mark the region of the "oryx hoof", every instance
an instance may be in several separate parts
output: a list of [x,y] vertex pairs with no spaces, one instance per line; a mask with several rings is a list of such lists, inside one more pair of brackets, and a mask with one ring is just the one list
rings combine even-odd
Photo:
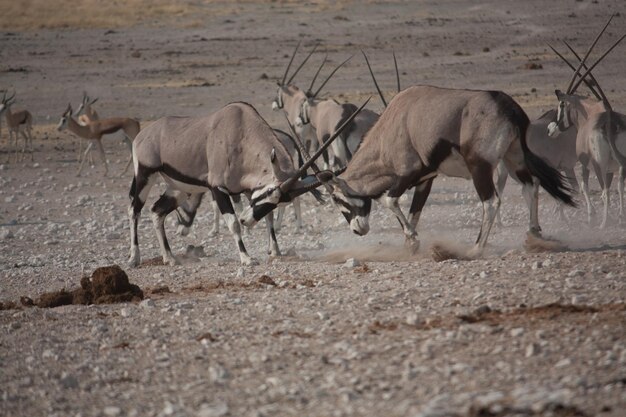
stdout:
[[245,266],[254,266],[259,265],[258,261],[249,257],[247,258],[241,258],[241,264]]
[[542,237],[541,232],[541,228],[539,227],[531,227],[528,232],[530,234],[533,236],[541,238]]
[[128,266],[132,268],[135,268],[139,266],[140,262],[140,261],[139,257],[133,257],[131,254],[131,256],[127,262]]
[[177,229],[177,234],[181,236],[186,236],[189,234],[190,230],[190,228],[183,225],[179,225]]
[[163,258],[163,262],[165,265],[174,266],[180,265],[181,263],[175,256],[171,255],[169,256],[164,256]]
[[412,255],[415,255],[419,250],[420,246],[420,242],[416,237],[412,237],[410,238],[406,238],[405,241],[405,246],[410,250]]

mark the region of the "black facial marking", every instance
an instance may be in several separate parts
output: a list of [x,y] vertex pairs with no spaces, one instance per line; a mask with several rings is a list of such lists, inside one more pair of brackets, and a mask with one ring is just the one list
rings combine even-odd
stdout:
[[257,221],[261,220],[264,217],[277,207],[277,205],[276,204],[268,203],[264,203],[253,207],[253,218]]

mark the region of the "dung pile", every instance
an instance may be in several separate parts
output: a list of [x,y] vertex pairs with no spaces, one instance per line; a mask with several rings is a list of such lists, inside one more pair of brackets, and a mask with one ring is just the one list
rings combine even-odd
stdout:
[[83,277],[80,282],[81,287],[70,291],[64,289],[60,291],[42,294],[36,302],[27,297],[22,297],[21,304],[28,306],[37,306],[43,308],[51,308],[64,305],[75,304],[87,305],[92,304],[106,304],[123,302],[138,301],[143,299],[143,291],[136,285],[130,283],[127,274],[117,265],[97,268],[93,273],[91,277]]

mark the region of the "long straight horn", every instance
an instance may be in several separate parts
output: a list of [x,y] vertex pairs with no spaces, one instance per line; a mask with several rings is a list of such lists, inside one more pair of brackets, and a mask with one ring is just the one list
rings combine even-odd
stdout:
[[396,73],[397,87],[397,92],[399,92],[401,91],[400,80],[399,74],[397,61],[395,53],[396,52],[392,50],[392,52],[394,63]]
[[280,85],[283,86],[285,85],[285,81],[287,77],[289,70],[292,64],[301,42],[298,42],[298,43],[295,48],[288,65],[286,69],[281,82]]
[[98,97],[93,100],[89,102],[91,103],[88,104],[92,105],[96,102],[97,102],[99,98]]
[[364,51],[362,49],[361,51],[364,57],[376,89],[383,103],[384,107],[387,107],[387,103],[380,89],[368,59]]
[[292,186],[295,181],[310,168],[322,154],[341,133],[354,119],[367,104],[371,100],[371,95],[337,130],[331,137],[326,140],[313,156],[302,165],[294,175],[280,185],[281,190],[284,192],[288,191]]
[[[15,90],[14,93],[8,98],[7,99],[3,99],[3,102],[7,103],[14,99],[14,98],[16,94]],[[5,96],[6,98],[6,94],[5,92]]]
[[[552,45],[548,44],[549,48],[562,60],[574,71],[576,71],[576,68],[561,54],[555,49]],[[584,81],[587,86],[594,95],[598,100],[602,99],[593,86],[593,84],[589,82],[585,79]],[[578,59],[580,62],[580,59],[576,53],[572,50],[572,51]],[[594,79],[593,82],[597,84],[597,83]]]
[[625,34],[617,40],[605,53],[601,55],[595,63],[589,67],[586,71],[574,85],[571,90],[570,94],[573,94],[581,83],[584,78],[588,76],[595,67],[618,45],[626,36]]
[[89,101],[87,94],[87,92],[85,91],[83,91],[83,95],[82,99],[83,103],[87,103],[85,102]]
[[306,63],[312,55],[316,50],[319,45],[320,44],[316,44],[311,51],[303,61],[292,75],[287,82],[287,84],[290,84],[291,82]]
[[327,78],[318,89],[312,96],[313,98],[317,96],[325,85],[330,80],[337,70],[350,60],[353,56],[350,56],[333,70]]
[[[586,78],[583,81],[592,92],[597,99],[602,101],[608,109],[612,109],[609,102],[601,87],[598,82],[595,78],[592,73],[589,73],[589,78],[592,83],[588,82]],[[563,42],[579,61],[581,61],[580,57],[574,49],[570,46],[568,42],[564,41]],[[587,69],[587,65],[583,65],[583,69]],[[595,90],[594,85],[599,90]]]
[[[283,113],[285,118],[287,122],[289,128],[292,134],[293,142],[299,150],[304,160],[310,160],[311,158],[301,139],[295,130],[288,117],[284,111]],[[315,162],[310,165],[319,181],[321,181],[320,175],[322,171],[321,171]],[[332,187],[330,187],[326,182],[322,182],[329,193],[332,191]]]
[[326,54],[322,63],[315,74],[307,91],[307,95],[310,95],[315,82],[318,76],[326,62],[328,57],[328,54]]
[[615,15],[615,14],[610,16],[607,22],[603,28],[598,34],[588,49],[583,59],[574,73],[566,91],[568,95],[573,93],[572,88],[577,76],[580,74],[580,71],[589,55],[596,44],[599,40],[601,36],[605,31],[608,26]]

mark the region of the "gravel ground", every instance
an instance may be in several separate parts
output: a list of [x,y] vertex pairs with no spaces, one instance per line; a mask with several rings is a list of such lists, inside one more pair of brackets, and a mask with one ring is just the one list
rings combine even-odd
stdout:
[[[568,224],[553,218],[553,202],[541,194],[540,219],[546,236],[561,241],[565,250],[536,252],[525,246],[527,213],[518,184],[508,183],[502,206],[503,225],[493,229],[485,256],[475,261],[432,261],[430,249],[435,243],[466,247],[478,236],[480,207],[471,182],[438,177],[420,223],[421,250],[414,256],[406,251],[397,221],[379,206],[372,211],[372,231],[365,237],[354,236],[337,210],[304,196],[305,231],[296,232],[290,207],[278,238],[285,257],[268,259],[263,224],[243,235],[247,248],[260,265],[241,268],[235,245],[227,232],[211,238],[212,214],[205,203],[189,236],[176,236],[172,218],[166,223],[172,249],[186,261],[175,268],[159,264],[156,238],[146,209],[139,228],[143,266],[127,268],[128,245],[127,195],[132,175],[117,176],[126,163],[127,152],[119,137],[104,139],[112,175],[105,178],[99,159],[76,178],[77,139],[54,127],[69,100],[77,105],[84,89],[100,99],[96,106],[101,116],[126,115],[139,118],[143,124],[167,114],[194,115],[210,112],[235,99],[251,102],[270,123],[282,128],[282,117],[269,109],[276,84],[298,39],[308,48],[320,40],[334,64],[365,47],[388,97],[395,92],[391,48],[398,54],[403,85],[427,83],[445,86],[501,89],[515,97],[533,118],[556,103],[552,91],[568,81],[569,71],[549,53],[546,44],[565,37],[582,51],[612,11],[620,11],[600,50],[623,31],[623,4],[619,1],[585,1],[538,2],[352,2],[336,6],[330,3],[252,2],[190,24],[183,18],[128,27],[21,30],[0,27],[0,87],[16,88],[20,105],[28,107],[35,117],[35,161],[0,164],[0,303],[76,287],[99,266],[118,264],[144,292],[143,302],[50,308],[22,307],[0,310],[0,415],[13,416],[538,416],[623,416],[626,408],[626,287],[624,229],[616,219],[617,203],[612,200],[610,225],[605,231],[587,223],[584,210],[567,209]],[[374,92],[364,62],[357,56],[328,84],[328,96],[358,102]],[[626,106],[623,48],[619,48],[597,69],[597,76],[617,110]],[[306,87],[316,63],[295,80]],[[8,158],[7,144],[1,141],[0,161]],[[592,197],[599,208],[600,197],[594,181]],[[527,69],[528,62],[542,65],[538,70]],[[203,248],[186,254],[189,244]]]

